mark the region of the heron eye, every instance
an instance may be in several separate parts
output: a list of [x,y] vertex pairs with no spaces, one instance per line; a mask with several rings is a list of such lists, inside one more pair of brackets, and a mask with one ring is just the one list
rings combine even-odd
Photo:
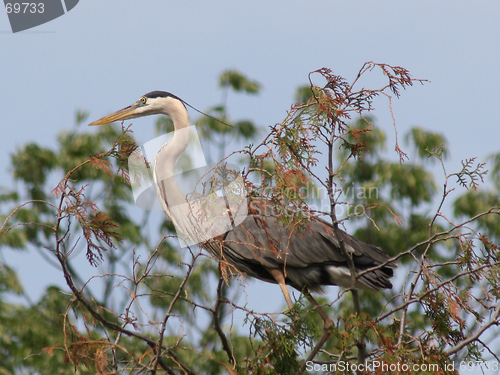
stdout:
[[146,104],[147,99],[144,97],[143,96],[140,100],[142,104]]

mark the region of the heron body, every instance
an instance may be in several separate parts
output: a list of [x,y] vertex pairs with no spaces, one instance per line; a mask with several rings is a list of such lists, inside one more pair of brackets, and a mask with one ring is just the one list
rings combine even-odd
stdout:
[[[346,260],[342,254],[338,240],[335,236],[332,225],[319,218],[313,217],[308,224],[301,228],[291,229],[283,225],[278,216],[263,216],[259,214],[250,214],[240,225],[226,235],[224,239],[223,255],[227,261],[240,271],[251,276],[267,282],[276,283],[277,281],[270,271],[275,269],[283,272],[285,283],[301,291],[305,287],[316,292],[321,292],[324,285],[336,285],[349,288],[351,284],[350,272]],[[352,256],[356,271],[359,272],[386,262],[388,256],[378,248],[364,243],[342,231],[340,231],[346,249]],[[393,287],[389,279],[393,274],[392,267],[388,266],[366,273],[359,278],[356,287],[377,290]]]
[[[132,105],[102,118],[89,125],[99,125],[121,120],[156,114],[165,114],[173,120],[175,133],[171,141],[161,147],[154,160],[153,174],[158,197],[166,214],[173,222],[178,232],[188,237],[197,239],[201,246],[219,259],[232,274],[244,274],[267,282],[279,284],[289,307],[294,307],[285,284],[289,285],[299,290],[306,288],[314,291],[321,291],[324,285],[336,285],[351,288],[351,277],[347,261],[340,248],[340,239],[344,244],[345,248],[352,258],[356,271],[360,272],[375,267],[358,278],[356,287],[377,290],[392,288],[391,279],[396,264],[389,261],[389,256],[378,248],[360,241],[340,230],[335,231],[331,224],[317,217],[312,217],[304,228],[297,229],[283,224],[268,206],[268,202],[258,201],[250,203],[253,207],[241,224],[218,236],[213,236],[207,220],[201,219],[202,215],[199,207],[188,199],[175,182],[174,175],[175,162],[188,145],[190,124],[188,113],[183,101],[174,95],[163,91],[154,91],[145,95]],[[219,216],[226,220],[230,214],[223,206]],[[342,237],[337,238],[336,233]]]

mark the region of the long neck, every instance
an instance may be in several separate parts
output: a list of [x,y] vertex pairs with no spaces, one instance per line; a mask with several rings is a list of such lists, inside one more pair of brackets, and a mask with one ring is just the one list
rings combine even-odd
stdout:
[[167,113],[171,118],[174,124],[174,135],[172,139],[161,147],[155,158],[155,172],[159,180],[172,177],[174,173],[175,164],[178,158],[186,148],[189,142],[190,134],[189,116],[184,106],[178,101],[180,107],[175,107]]
[[179,101],[175,100],[165,113],[166,115],[170,116],[173,121],[175,130],[173,138],[161,147],[154,160],[154,178],[158,195],[162,205],[168,215],[172,219],[169,207],[187,202],[183,192],[179,188],[174,178],[174,172],[175,164],[178,158],[186,148],[189,142],[190,132],[189,116],[183,104]]

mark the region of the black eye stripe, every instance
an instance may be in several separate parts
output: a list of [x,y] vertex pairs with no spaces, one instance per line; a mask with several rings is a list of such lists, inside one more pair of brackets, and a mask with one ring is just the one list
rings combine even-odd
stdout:
[[167,98],[169,97],[178,100],[186,107],[186,103],[181,99],[175,95],[172,94],[168,92],[162,91],[153,91],[146,94],[141,97],[140,101],[142,105],[146,105],[146,102],[150,99]]
[[149,98],[155,98],[168,97],[170,96],[175,97],[174,95],[168,92],[162,91],[160,91],[156,90],[158,91],[153,91],[148,93],[144,95],[144,97]]
[[183,100],[176,96],[168,92],[162,91],[153,91],[144,95],[143,97],[148,98],[154,99],[157,98],[162,98],[171,97],[180,101],[183,102]]

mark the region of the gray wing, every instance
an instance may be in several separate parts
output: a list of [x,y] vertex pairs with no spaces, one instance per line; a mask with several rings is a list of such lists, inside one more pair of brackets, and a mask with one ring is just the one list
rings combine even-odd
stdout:
[[[305,286],[314,291],[320,291],[322,285],[338,285],[347,287],[351,285],[350,274],[345,257],[342,255],[338,238],[334,234],[332,225],[318,218],[312,218],[306,226],[294,230],[281,224],[276,216],[263,216],[257,214],[249,216],[237,227],[225,235],[223,249],[223,258],[240,271],[252,276],[268,282],[276,282],[269,272],[270,269],[280,269],[285,273],[286,283],[300,290]],[[358,240],[344,232],[340,231],[346,250],[352,254],[357,272],[382,264],[388,260],[389,256],[378,248]],[[386,288],[392,288],[390,281],[396,264],[390,263],[380,269],[367,273],[358,279],[358,287],[378,290]]]

